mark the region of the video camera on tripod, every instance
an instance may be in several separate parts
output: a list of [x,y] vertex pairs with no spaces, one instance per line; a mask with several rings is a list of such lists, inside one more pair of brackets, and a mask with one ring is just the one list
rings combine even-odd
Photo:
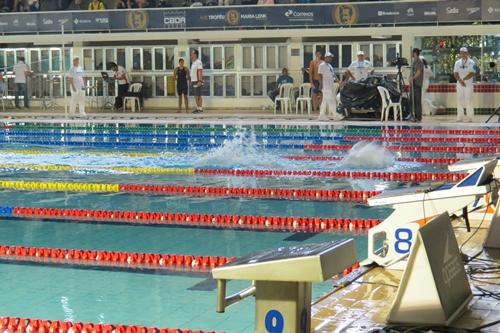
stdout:
[[391,64],[392,66],[396,66],[398,67],[398,71],[400,71],[403,66],[408,66],[409,64],[407,59],[399,56],[399,54],[397,54],[397,56],[393,61],[392,59]]

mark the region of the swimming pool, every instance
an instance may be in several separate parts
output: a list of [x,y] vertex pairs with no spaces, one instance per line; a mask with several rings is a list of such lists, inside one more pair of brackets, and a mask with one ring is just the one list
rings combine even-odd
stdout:
[[[417,137],[414,142],[405,144],[423,148],[412,151],[392,150],[398,143],[387,141],[385,150],[378,145],[369,146],[348,163],[339,161],[360,136],[367,140],[383,137],[381,128],[317,128],[293,127],[249,128],[192,126],[188,128],[139,126],[78,126],[11,124],[3,130],[0,149],[0,181],[33,183],[86,184],[95,183],[112,185],[141,184],[233,189],[298,189],[360,191],[375,191],[411,185],[407,182],[379,179],[374,176],[339,177],[302,173],[306,171],[342,171],[412,173],[446,173],[445,165],[438,158],[462,158],[474,153],[466,150],[441,152],[422,149],[428,147],[482,147],[480,142],[432,142],[423,140],[440,135],[401,133],[393,137]],[[132,272],[109,268],[87,269],[5,261],[0,267],[2,277],[0,311],[2,315],[103,323],[115,323],[239,332],[253,332],[253,300],[247,300],[220,314],[215,314],[215,285],[208,272],[196,271]],[[325,232],[296,232],[292,229],[267,231],[244,228],[170,224],[166,226],[134,224],[63,222],[52,218],[6,219],[0,221],[0,245],[7,245],[95,250],[189,254],[195,256],[218,256],[239,257],[258,250],[352,237],[356,240],[358,260],[366,257],[366,237],[363,231],[350,231],[344,228]],[[137,193],[114,191],[59,190],[55,188],[24,190],[13,187],[0,191],[1,207],[24,207],[145,212],[181,212],[185,214],[223,214],[231,216],[269,216],[368,219],[383,219],[391,211],[380,208],[367,208],[361,198],[300,197],[282,198],[270,194],[266,197],[239,193],[230,196],[182,193]],[[280,177],[268,174],[231,176],[223,172],[196,172],[202,170],[289,170],[297,173]],[[332,281],[313,285],[313,298],[317,298],[332,289]],[[245,287],[246,283],[234,281],[229,284],[229,294]],[[170,172],[155,172],[153,168],[164,168]]]

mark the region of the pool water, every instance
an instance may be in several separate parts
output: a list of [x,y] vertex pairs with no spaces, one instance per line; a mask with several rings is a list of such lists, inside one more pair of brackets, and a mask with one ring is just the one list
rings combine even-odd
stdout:
[[[223,314],[215,314],[215,284],[208,273],[171,272],[167,274],[149,274],[97,269],[66,268],[26,264],[0,263],[1,315],[102,323],[114,323],[236,332],[253,332],[254,302],[248,299],[231,307]],[[378,150],[356,166],[347,166],[339,161],[298,161],[284,158],[289,155],[304,155],[310,153],[300,149],[261,148],[262,138],[245,135],[229,140],[202,137],[200,142],[218,143],[221,147],[200,149],[154,149],[137,147],[67,147],[67,137],[26,135],[33,141],[38,140],[45,144],[23,144],[4,133],[4,142],[0,147],[0,164],[71,165],[81,169],[73,171],[33,171],[10,169],[0,170],[0,180],[118,183],[137,183],[209,186],[381,190],[410,185],[378,180],[365,180],[298,177],[241,177],[159,174],[137,174],[100,169],[109,166],[162,167],[188,168],[194,167],[257,169],[432,171],[445,171],[444,167],[395,161],[396,155],[373,168],[369,161],[381,157]],[[71,222],[2,219],[0,223],[0,244],[45,247],[228,256],[240,257],[255,251],[285,246],[355,238],[358,260],[366,258],[366,235],[362,233],[324,233],[293,237],[294,233],[128,225],[86,224]],[[390,213],[389,209],[368,207],[360,203],[236,198],[206,198],[183,196],[161,196],[115,193],[111,194],[1,190],[0,195],[1,207],[13,206],[198,213],[214,214],[371,218],[383,219]],[[332,289],[332,281],[313,285],[313,300]],[[231,281],[227,293],[232,293],[247,286],[249,282]],[[73,135],[72,142],[94,142],[92,137]],[[153,152],[155,156],[132,156],[119,153],[144,152]],[[116,142],[116,138],[100,135],[99,142]],[[303,144],[312,142],[300,139],[289,139],[285,143]],[[45,151],[41,154],[25,153],[27,149]],[[407,152],[405,156],[421,156]]]

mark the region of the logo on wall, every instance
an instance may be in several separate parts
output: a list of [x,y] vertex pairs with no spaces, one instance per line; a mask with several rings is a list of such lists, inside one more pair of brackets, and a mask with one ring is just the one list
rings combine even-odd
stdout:
[[231,25],[235,25],[239,24],[240,20],[240,14],[238,10],[236,10],[232,9],[228,11],[226,15],[226,22]]
[[358,10],[356,6],[348,4],[344,4],[342,5],[337,5],[333,7],[332,13],[332,17],[334,22],[341,25],[352,25],[358,22]]
[[148,15],[146,11],[129,11],[127,14],[127,26],[132,29],[137,30],[142,30],[147,28],[148,24]]

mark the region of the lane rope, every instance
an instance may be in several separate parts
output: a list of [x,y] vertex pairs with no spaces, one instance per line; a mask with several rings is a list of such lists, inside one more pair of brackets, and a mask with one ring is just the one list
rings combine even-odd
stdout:
[[[121,141],[117,139],[114,141],[80,141],[56,140],[52,138],[45,140],[31,140],[11,138],[0,138],[0,143],[13,144],[26,144],[81,147],[105,147],[110,148],[114,147],[131,148],[157,148],[179,150],[183,151],[192,150],[206,150],[220,147],[224,144],[208,143],[184,143],[160,142],[153,140],[146,142],[133,142]],[[416,152],[429,153],[450,153],[493,154],[500,153],[500,146],[420,146],[419,145],[395,145],[385,146],[385,148],[394,151]],[[352,145],[334,144],[330,145],[320,144],[282,144],[267,143],[254,145],[256,149],[262,149],[302,150],[324,150],[347,151],[353,147]]]
[[[2,149],[0,153],[8,153],[24,155],[55,154],[66,154],[89,155],[119,156],[138,157],[168,157],[183,156],[182,154],[166,153],[158,153],[112,152],[86,152],[62,150],[48,150],[8,149]],[[458,158],[433,158],[411,157],[401,157],[396,159],[397,161],[408,162],[413,162],[427,164],[449,165],[462,160]],[[313,161],[336,161],[341,160],[346,156],[326,156],[304,155],[290,155],[280,157],[292,160]]]
[[18,190],[41,191],[61,191],[84,192],[111,193],[135,193],[177,196],[185,195],[189,196],[206,197],[228,197],[270,199],[305,200],[334,201],[353,201],[362,202],[382,192],[377,191],[330,190],[314,189],[261,188],[222,187],[196,186],[141,184],[79,183],[57,182],[15,181],[0,181],[0,188]]
[[121,223],[135,225],[168,225],[211,228],[255,230],[285,232],[333,232],[341,230],[347,231],[368,229],[382,222],[378,219],[366,219],[334,218],[287,216],[235,215],[188,213],[131,211],[108,210],[71,209],[32,207],[0,207],[0,216],[6,218],[41,219],[82,222]]
[[92,167],[61,165],[44,165],[22,164],[0,164],[0,170],[11,170],[18,171],[22,170],[45,171],[77,171],[82,170],[105,171],[114,171],[139,174],[158,173],[188,175],[219,176],[260,177],[281,177],[290,176],[311,177],[334,178],[369,179],[378,179],[386,181],[419,182],[434,181],[440,181],[455,182],[465,177],[467,173],[435,172],[390,172],[368,171],[337,171],[315,170],[283,170],[261,169],[213,169],[191,168],[174,168],[152,167]]
[[194,271],[207,270],[220,266],[235,260],[235,257],[215,256],[202,256],[175,254],[146,253],[119,251],[54,248],[0,245],[0,259],[14,261],[18,261],[33,262],[47,264],[69,264],[77,266],[90,266],[106,268],[128,268],[133,270],[156,269],[171,269],[196,270]]
[[347,133],[377,134],[384,133],[394,134],[417,135],[425,134],[430,135],[472,135],[481,136],[488,135],[495,136],[500,135],[500,130],[496,129],[452,129],[412,128],[387,128],[387,126],[353,127],[342,128],[314,127],[310,127],[298,125],[283,127],[275,127],[252,125],[241,127],[221,125],[210,126],[172,125],[141,124],[141,126],[120,124],[95,124],[84,126],[76,124],[70,124],[48,125],[46,123],[32,124],[25,124],[13,123],[4,126],[4,130],[14,129],[51,130],[102,130],[132,132],[166,131],[183,132],[235,132],[249,130],[256,132],[297,132],[302,133],[306,132],[311,133],[338,133],[342,134]]
[[345,141],[372,141],[393,142],[416,143],[420,142],[433,143],[466,143],[489,144],[500,144],[500,137],[452,137],[448,136],[444,137],[397,137],[375,136],[344,136],[343,139]]
[[0,319],[0,332],[13,333],[86,333],[216,333],[216,331],[208,331],[172,328],[164,328],[148,327],[136,325],[108,324],[86,322],[86,323],[55,320],[50,320],[16,317],[10,317],[2,316]]
[[[460,158],[433,158],[411,157],[401,157],[396,159],[397,161],[404,162],[413,162],[426,164],[447,165],[455,163],[461,160]],[[341,160],[346,156],[325,156],[303,155],[291,155],[282,157],[293,160],[298,160],[305,161],[303,160],[316,161],[337,161]]]

